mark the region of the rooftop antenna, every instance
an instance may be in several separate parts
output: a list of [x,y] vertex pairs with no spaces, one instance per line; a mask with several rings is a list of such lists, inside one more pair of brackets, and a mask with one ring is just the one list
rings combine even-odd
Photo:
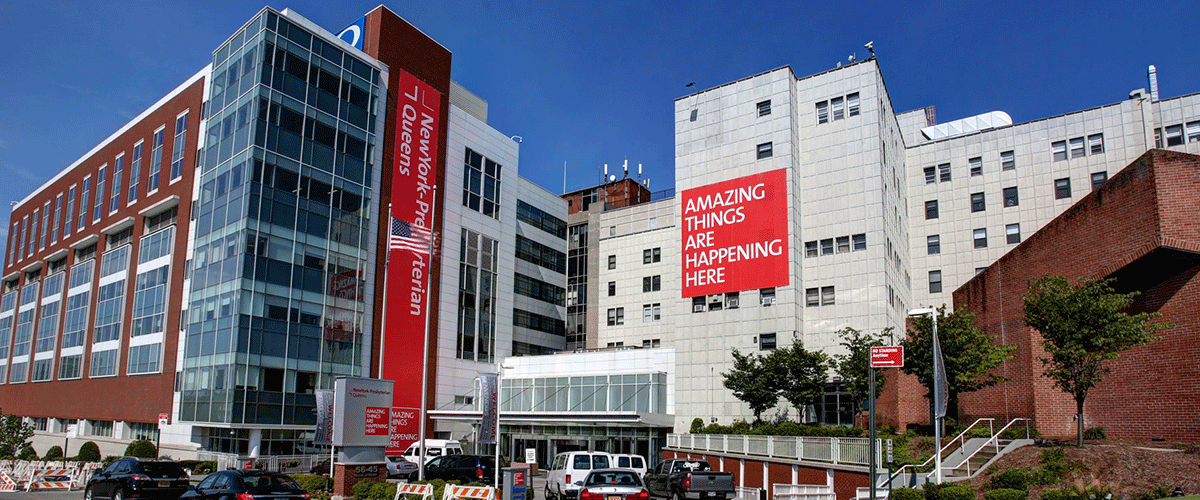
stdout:
[[604,163],[603,171],[602,184],[607,180],[609,176],[608,171],[608,164]]
[[624,178],[628,178],[628,161],[626,157],[624,160],[623,166]]
[[864,46],[870,53],[871,58],[875,57],[875,54],[873,50],[873,41],[868,41]]
[[638,178],[641,179],[643,170],[642,167],[642,163],[639,162],[638,165]]
[[856,53],[852,53],[848,58],[848,63],[854,63],[856,60]]

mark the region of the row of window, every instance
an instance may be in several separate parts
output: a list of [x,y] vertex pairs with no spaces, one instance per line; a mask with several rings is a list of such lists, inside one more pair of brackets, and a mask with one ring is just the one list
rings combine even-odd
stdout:
[[817,102],[816,105],[817,123],[822,124],[842,119],[848,117],[856,116],[860,114],[859,95],[856,91],[843,97],[835,97],[831,99]]
[[1104,143],[1103,134],[1092,134],[1085,137],[1080,137],[1069,139],[1069,141],[1060,141],[1052,142],[1052,156],[1054,161],[1063,161],[1068,159],[1068,148],[1070,158],[1081,158],[1087,156],[1089,153],[1093,155],[1104,153]]
[[1195,121],[1184,124],[1177,124],[1155,129],[1155,139],[1156,147],[1160,148],[1164,147],[1164,130],[1165,132],[1165,144],[1167,147],[1183,145],[1185,141],[1185,134],[1187,142],[1200,142],[1200,121]]
[[[1005,225],[1006,244],[1016,244],[1021,242],[1021,235],[1019,223]],[[987,248],[987,233],[986,228],[972,229],[974,248]],[[929,235],[927,238],[927,255],[931,255],[940,254],[940,235]]]
[[654,247],[656,248],[644,249],[643,252],[643,263],[646,264],[657,263],[661,261],[661,247]]
[[848,253],[852,251],[866,250],[866,240],[865,233],[851,235],[805,242],[805,257],[816,257],[820,255],[833,255],[836,247],[836,253]]
[[[940,182],[949,182],[952,180],[951,163],[943,163],[935,166],[925,167],[923,170],[924,180],[925,184],[934,184]],[[1001,151],[999,157],[1002,171],[1016,170],[1016,165],[1014,151]],[[969,176],[977,176],[982,176],[984,172],[984,164],[982,156],[978,157],[973,157],[968,159]]]
[[515,293],[532,298],[560,306],[565,305],[565,288],[549,283],[516,272],[515,286],[514,284]]
[[823,286],[821,287],[806,288],[805,293],[806,303],[806,307],[814,307],[835,305],[835,286]]
[[[740,307],[740,292],[728,292],[730,293],[692,297],[692,313],[698,313],[728,309],[736,309]],[[770,306],[774,304],[776,299],[776,291],[774,287],[759,289],[759,304],[763,306]]]
[[566,330],[564,321],[560,319],[549,317],[531,312],[513,308],[513,325],[559,336],[565,336]]
[[567,231],[567,223],[564,221],[542,210],[527,203],[522,200],[518,200],[517,217],[519,221],[525,222],[554,236],[560,239],[566,239]]
[[[1054,180],[1055,199],[1071,198],[1072,194],[1070,178],[1062,178]],[[1014,207],[1019,205],[1019,195],[1017,187],[1007,187],[1002,190],[1003,207]],[[970,194],[970,202],[971,212],[981,212],[986,210],[985,193],[979,192]],[[924,203],[925,220],[938,219],[940,215],[938,200],[929,200]],[[1107,181],[1107,172],[1097,172],[1091,174],[1091,187],[1093,191],[1097,189]]]

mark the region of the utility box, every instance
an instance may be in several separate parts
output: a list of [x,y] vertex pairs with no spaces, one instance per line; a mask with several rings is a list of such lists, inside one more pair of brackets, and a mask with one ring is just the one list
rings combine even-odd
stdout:
[[526,494],[528,483],[528,469],[524,468],[509,467],[502,469],[502,490],[501,495],[506,500],[527,500],[527,494]]

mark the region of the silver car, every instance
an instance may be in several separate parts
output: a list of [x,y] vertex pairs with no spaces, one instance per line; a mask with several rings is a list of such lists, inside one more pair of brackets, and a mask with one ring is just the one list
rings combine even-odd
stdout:
[[388,478],[401,478],[403,479],[416,478],[418,468],[416,464],[407,460],[400,456],[387,456],[386,459],[388,471]]
[[603,469],[590,472],[579,484],[580,488],[578,500],[649,500],[649,494],[641,478],[636,471],[625,469]]

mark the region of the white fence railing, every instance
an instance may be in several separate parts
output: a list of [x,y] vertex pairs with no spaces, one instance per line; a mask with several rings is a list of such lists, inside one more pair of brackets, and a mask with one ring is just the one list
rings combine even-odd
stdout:
[[735,489],[736,490],[734,500],[761,500],[762,490],[761,488],[754,488],[737,486]]
[[216,470],[223,470],[229,468],[241,469],[244,461],[252,461],[254,467],[274,471],[282,471],[291,473],[300,472],[307,472],[320,461],[329,459],[329,455],[275,455],[250,458],[238,454],[207,451],[198,451],[198,459],[216,461]]
[[[727,435],[706,434],[667,434],[667,447],[687,450],[756,456],[794,460],[803,460],[836,464],[860,465],[864,466],[868,465],[869,439],[863,438]],[[876,463],[882,463],[883,440],[877,439],[876,454]]]

